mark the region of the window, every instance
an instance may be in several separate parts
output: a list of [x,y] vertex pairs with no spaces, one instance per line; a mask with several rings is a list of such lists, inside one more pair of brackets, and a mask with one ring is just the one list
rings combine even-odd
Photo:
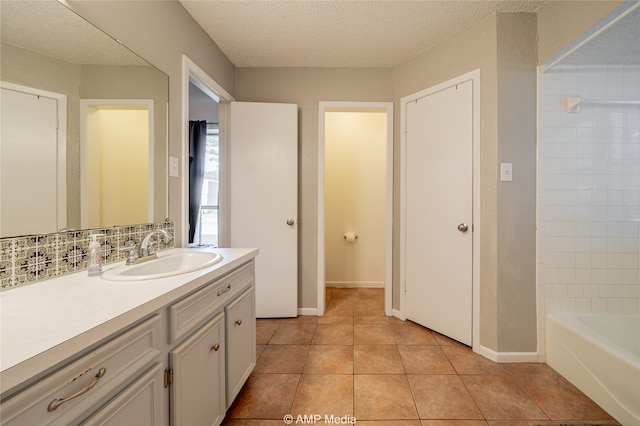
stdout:
[[194,240],[194,245],[218,247],[218,210],[219,188],[219,129],[217,124],[207,123],[207,130],[205,168],[203,181],[200,214]]

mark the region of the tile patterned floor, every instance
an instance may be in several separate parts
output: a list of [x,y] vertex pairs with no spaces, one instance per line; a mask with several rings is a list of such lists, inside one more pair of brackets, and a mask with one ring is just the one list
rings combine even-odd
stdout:
[[325,316],[257,320],[257,366],[228,412],[224,424],[228,426],[284,425],[284,416],[293,415],[293,425],[309,423],[313,415],[320,415],[319,423],[324,423],[325,416],[355,418],[358,424],[369,426],[445,426],[450,425],[473,426],[508,426],[578,424],[596,424],[619,425],[607,413],[545,364],[496,364],[474,353],[467,347],[416,324],[383,315],[383,291],[379,289],[346,289],[328,288],[327,293],[327,307]]

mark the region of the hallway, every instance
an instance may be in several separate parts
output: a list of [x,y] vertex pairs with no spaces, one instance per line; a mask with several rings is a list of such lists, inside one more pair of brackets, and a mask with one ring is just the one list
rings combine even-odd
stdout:
[[469,348],[416,324],[384,316],[384,297],[382,289],[353,289],[327,288],[327,309],[324,317],[301,316],[289,319],[258,319],[257,324],[257,366],[227,414],[224,424],[230,426],[267,424],[282,425],[285,415],[290,414],[292,424],[313,423],[314,414],[319,423],[325,423],[325,417],[361,423],[427,426],[460,425],[464,426],[497,425],[507,426],[577,424],[619,425],[610,416],[563,378],[545,364],[496,364],[472,352]]

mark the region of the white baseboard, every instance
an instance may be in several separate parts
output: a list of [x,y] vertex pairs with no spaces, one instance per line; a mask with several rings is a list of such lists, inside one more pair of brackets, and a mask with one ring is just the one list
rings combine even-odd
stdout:
[[486,358],[493,361],[497,363],[539,363],[538,357],[539,359],[538,352],[497,352],[484,346],[480,345],[478,349],[478,353]]
[[326,281],[325,284],[326,287],[351,288],[360,288],[358,287],[367,288],[384,288],[384,282],[374,281]]
[[297,313],[298,311],[298,315],[303,316],[317,316],[319,315],[318,310],[317,308],[298,308]]
[[400,310],[394,309],[391,310],[391,315],[401,320],[406,320],[406,319]]

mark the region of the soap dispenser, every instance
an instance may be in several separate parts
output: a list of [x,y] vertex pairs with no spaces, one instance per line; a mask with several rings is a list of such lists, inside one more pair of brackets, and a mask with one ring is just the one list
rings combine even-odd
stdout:
[[102,259],[100,247],[100,243],[97,241],[97,237],[104,234],[91,234],[90,236],[89,253],[88,276],[99,276],[102,272]]

